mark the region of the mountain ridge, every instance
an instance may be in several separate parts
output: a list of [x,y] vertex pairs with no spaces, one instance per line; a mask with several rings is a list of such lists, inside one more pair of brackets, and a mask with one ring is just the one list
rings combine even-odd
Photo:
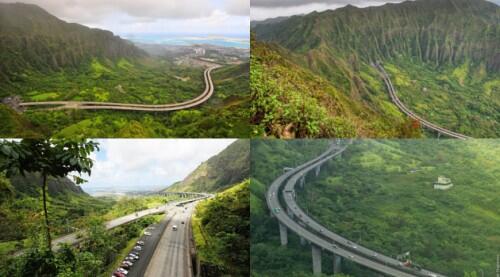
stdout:
[[7,81],[12,81],[16,79],[16,74],[21,74],[27,70],[35,70],[44,72],[60,70],[64,68],[78,68],[84,63],[96,58],[115,60],[122,58],[140,58],[148,55],[128,41],[123,39],[109,31],[89,27],[76,23],[68,23],[52,15],[37,5],[20,3],[0,3],[0,56],[2,60],[0,67],[0,79]]
[[201,192],[219,192],[237,183],[241,182],[245,179],[249,178],[250,170],[249,160],[250,150],[250,145],[248,140],[241,139],[232,143],[218,154],[213,156],[202,163],[183,180],[175,183],[163,191],[178,191]]

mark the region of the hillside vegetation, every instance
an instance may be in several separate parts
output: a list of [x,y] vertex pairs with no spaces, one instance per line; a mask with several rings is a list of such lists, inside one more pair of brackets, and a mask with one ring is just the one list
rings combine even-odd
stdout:
[[[411,259],[422,266],[449,276],[464,276],[464,272],[483,271],[485,276],[494,275],[499,242],[497,231],[500,227],[500,206],[496,198],[500,191],[500,174],[498,170],[500,147],[500,140],[478,140],[462,141],[444,140],[438,141],[410,140],[406,141],[359,141],[349,147],[342,159],[337,159],[327,164],[317,180],[310,182],[303,192],[298,193],[299,204],[321,223],[352,240],[363,245],[391,256],[411,251]],[[449,177],[454,185],[451,189],[444,191],[434,189],[433,184],[439,176]]]
[[[183,102],[199,96],[205,89],[203,67],[178,65],[173,58],[150,56],[129,42],[114,35],[108,31],[93,29],[77,24],[64,22],[37,6],[19,3],[13,4],[0,4],[0,49],[0,100],[13,96],[24,102],[57,101],[84,101],[153,104],[167,104]],[[237,65],[228,65],[211,72],[216,91],[211,99],[202,105],[193,109],[159,113],[127,111],[58,110],[54,111],[30,108],[23,113],[17,113],[7,105],[0,104],[0,118],[4,124],[0,128],[0,135],[6,137],[123,137],[127,138],[164,137],[250,137],[248,84],[249,63]]]
[[0,80],[4,83],[16,82],[18,77],[27,69],[33,69],[43,72],[57,71],[64,68],[79,68],[80,63],[96,58],[103,58],[115,60],[125,57],[142,57],[147,55],[146,53],[108,31],[93,29],[74,23],[67,23],[53,16],[41,8],[35,5],[20,3],[0,3],[0,10],[0,55],[2,62],[0,66]]
[[234,142],[221,152],[201,164],[182,181],[174,184],[166,189],[166,191],[215,192],[221,191],[237,183],[249,178],[250,170],[250,166],[249,162],[250,156],[250,144],[249,140],[242,139]]
[[[413,262],[449,276],[473,276],[483,270],[486,276],[494,273],[495,268],[498,237],[495,232],[500,226],[499,207],[495,197],[499,191],[498,153],[500,146],[498,140],[471,140],[467,141],[445,140],[436,141],[420,140],[357,140],[343,153],[342,158],[336,158],[324,165],[318,178],[309,177],[305,190],[297,191],[298,202],[302,209],[328,228],[362,245],[391,256],[410,251]],[[252,144],[251,221],[251,267],[253,276],[274,276],[281,273],[290,276],[313,276],[309,247],[301,246],[298,236],[290,234],[288,247],[280,247],[278,221],[270,217],[265,198],[267,188],[275,178],[282,174],[282,167],[295,166],[321,153],[327,146],[325,141],[319,140],[274,141],[256,140]],[[353,276],[376,276],[374,272],[344,259],[342,267],[344,273]],[[448,191],[434,190],[433,185],[439,175],[451,178],[454,186]],[[324,274],[331,274],[331,256],[323,252]]]
[[[29,174],[25,177],[17,176],[10,179],[0,176],[0,221],[0,256],[30,246],[30,239],[34,233],[38,233],[43,219],[42,215],[41,188],[41,176]],[[109,199],[101,199],[91,197],[82,191],[81,188],[68,179],[56,179],[50,178],[48,181],[48,191],[49,197],[48,201],[49,213],[49,218],[52,223],[51,230],[53,234],[57,236],[74,231],[73,226],[78,228],[85,224],[85,217],[92,215],[106,213],[114,203]]]
[[219,193],[213,198],[200,203],[196,208],[196,212],[192,219],[192,225],[196,246],[197,256],[201,264],[202,276],[249,276],[250,267],[249,269],[250,227],[249,180],[246,180],[241,183],[235,185]]
[[[270,217],[270,213],[266,203],[265,194],[272,181],[283,173],[283,167],[289,167],[298,165],[319,154],[327,147],[328,140],[252,140],[251,170],[250,199],[250,223],[251,229],[250,266],[253,276],[263,276],[267,277],[276,276],[312,276],[311,253],[309,248],[303,248],[300,244],[298,237],[290,235],[288,247],[280,246],[279,228],[278,223],[275,218]],[[324,264],[330,264],[331,260],[324,259]],[[324,272],[328,273],[329,267],[325,266]],[[327,259],[327,254],[322,256]]]
[[[417,113],[439,125],[473,136],[482,137],[498,137],[499,109],[500,55],[497,48],[500,43],[499,5],[483,0],[418,0],[367,8],[346,7],[332,11],[316,12],[275,21],[255,23],[253,29],[257,41],[264,43],[259,46],[271,49],[291,66],[278,67],[284,62],[266,64],[264,68],[269,74],[268,80],[252,77],[252,94],[257,95],[262,91],[272,99],[284,99],[285,105],[292,101],[286,99],[296,94],[301,96],[320,95],[325,99],[316,99],[318,106],[334,115],[343,117],[354,123],[358,130],[357,137],[410,137],[401,125],[405,118],[390,101],[388,94],[379,74],[372,67],[371,62],[383,61],[403,102]],[[282,112],[269,105],[253,112],[259,118],[278,118]],[[294,76],[306,69],[317,77],[323,79],[329,84],[319,86]],[[255,60],[271,60],[265,51],[252,52]],[[288,114],[294,114],[307,109],[297,105],[289,105]],[[278,80],[284,76],[295,86],[290,89]],[[352,101],[347,102],[338,97],[331,100],[332,90]],[[299,136],[321,136],[321,131],[312,135],[304,134]],[[301,119],[289,119],[289,121],[300,123]],[[328,117],[325,118],[321,123],[328,124]],[[271,136],[274,130],[265,130]],[[356,116],[361,122],[355,121]]]

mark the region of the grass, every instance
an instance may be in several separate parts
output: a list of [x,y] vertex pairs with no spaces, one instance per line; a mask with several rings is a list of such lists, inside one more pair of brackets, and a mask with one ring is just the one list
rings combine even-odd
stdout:
[[[346,154],[346,158],[329,163],[318,180],[312,181],[305,191],[299,194],[300,203],[310,211],[315,218],[333,230],[363,245],[391,256],[411,250],[413,261],[432,270],[451,276],[460,276],[465,272],[471,272],[480,268],[488,275],[493,275],[498,249],[491,241],[495,241],[496,232],[500,227],[500,205],[495,199],[500,192],[500,176],[498,170],[500,148],[499,141],[491,140],[457,141],[449,140],[440,142],[424,140],[425,141],[361,141],[351,146]],[[455,186],[449,190],[441,191],[433,189],[432,184],[441,175],[451,178]]]

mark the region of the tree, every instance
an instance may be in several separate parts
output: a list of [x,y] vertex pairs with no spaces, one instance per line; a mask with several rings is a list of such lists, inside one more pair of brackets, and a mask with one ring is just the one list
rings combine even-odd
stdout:
[[[31,173],[39,173],[42,177],[41,183],[46,235],[48,251],[51,251],[51,244],[50,227],[47,208],[47,180],[49,177],[60,178],[66,177],[71,173],[86,174],[90,175],[93,162],[89,156],[93,151],[98,150],[98,143],[90,141],[80,141],[61,139],[25,139],[20,141],[9,141],[5,140],[0,142],[0,172],[6,172],[7,177],[20,174],[24,176],[26,172]],[[75,182],[77,185],[86,181],[78,176],[73,176]]]

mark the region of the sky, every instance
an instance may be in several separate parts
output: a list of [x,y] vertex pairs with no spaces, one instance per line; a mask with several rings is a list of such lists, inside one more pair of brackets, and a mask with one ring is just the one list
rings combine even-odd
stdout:
[[120,192],[146,190],[156,190],[167,187],[173,183],[182,180],[204,161],[217,154],[234,141],[234,139],[105,139],[96,140],[99,144],[100,151],[92,153],[91,157],[94,161],[91,176],[83,176],[88,182],[81,185],[83,190],[91,194],[97,191],[116,191]]
[[[273,18],[281,16],[287,16],[305,14],[315,11],[322,11],[330,9],[333,10],[350,4],[358,7],[377,6],[389,3],[396,3],[403,2],[403,0],[251,0],[251,20],[263,20],[269,18]],[[500,0],[489,0],[492,2],[500,6]]]
[[87,26],[109,30],[119,35],[124,36],[128,34],[163,34],[227,36],[249,37],[249,0],[110,0],[4,0],[0,0],[0,2],[21,2],[35,4],[43,8],[52,14],[66,21],[83,24]]

